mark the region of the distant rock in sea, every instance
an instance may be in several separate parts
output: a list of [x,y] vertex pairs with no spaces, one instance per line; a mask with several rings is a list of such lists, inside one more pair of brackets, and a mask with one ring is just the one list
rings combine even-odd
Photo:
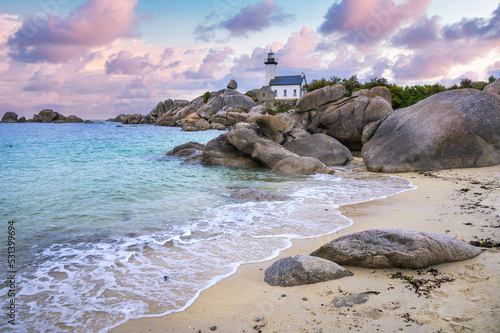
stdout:
[[67,117],[54,111],[50,109],[45,109],[34,115],[32,119],[28,120],[24,117],[17,119],[18,115],[14,112],[6,112],[2,118],[2,123],[27,123],[25,122],[34,123],[79,123],[84,122],[82,119],[74,115],[71,115]]
[[2,123],[18,123],[18,115],[14,112],[7,112],[3,115],[2,119]]

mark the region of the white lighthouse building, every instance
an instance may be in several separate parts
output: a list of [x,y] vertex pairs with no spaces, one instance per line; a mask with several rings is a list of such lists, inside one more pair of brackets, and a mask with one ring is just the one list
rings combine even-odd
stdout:
[[266,66],[266,79],[265,86],[269,86],[270,81],[276,77],[276,67],[278,64],[274,56],[274,54],[272,51],[268,53],[268,57],[266,61],[264,62]]
[[298,99],[305,93],[306,79],[304,72],[300,75],[276,76],[276,68],[278,63],[273,52],[272,51],[268,53],[268,57],[265,62],[266,68],[266,79],[265,86],[270,92],[274,93],[274,99],[289,100]]

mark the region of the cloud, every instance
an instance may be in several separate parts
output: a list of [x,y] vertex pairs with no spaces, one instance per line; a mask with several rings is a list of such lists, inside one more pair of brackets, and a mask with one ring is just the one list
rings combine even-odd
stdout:
[[463,38],[469,38],[473,37],[483,39],[500,39],[500,3],[490,19],[479,18],[465,19],[467,18],[462,19],[460,23],[457,23],[444,27],[444,37],[449,40],[455,40]]
[[228,56],[234,52],[230,47],[226,47],[222,50],[211,49],[204,59],[200,67],[196,70],[191,69],[184,72],[185,77],[189,79],[213,79],[215,74],[220,70]]
[[406,47],[412,49],[417,49],[425,46],[436,41],[439,37],[440,29],[438,16],[434,16],[431,18],[422,18],[413,25],[407,28],[401,30],[393,37],[391,41],[393,45]]
[[390,0],[374,0],[370,1],[360,0],[343,0],[333,4],[328,10],[324,17],[324,21],[319,28],[319,32],[325,35],[338,34],[342,35],[344,40],[354,44],[369,44],[386,38],[390,36],[401,27],[423,16],[431,2],[430,0],[406,0],[402,1]]
[[500,78],[500,61],[496,61],[495,63],[489,66],[488,67],[487,69],[489,73],[497,78],[497,79]]
[[58,63],[82,57],[93,47],[106,45],[117,39],[130,36],[135,26],[137,0],[88,0],[65,18],[49,15],[45,18],[31,16],[25,19],[22,25],[7,41],[11,51],[10,56],[16,60],[27,63],[36,63],[41,62]]
[[393,72],[395,78],[402,80],[409,80],[418,79],[423,80],[442,77],[455,67],[467,65],[480,60],[489,54],[498,54],[500,47],[500,5],[489,18],[462,19],[460,23],[442,26],[438,22],[437,18],[426,19],[411,27],[402,31],[402,34],[392,40],[396,46],[404,45],[414,50],[412,54],[399,55],[394,63]]
[[208,41],[215,39],[218,30],[222,29],[229,32],[230,36],[235,37],[245,36],[251,32],[263,31],[265,29],[277,24],[280,24],[292,18],[293,16],[285,12],[284,8],[276,4],[274,0],[264,0],[253,5],[249,5],[241,9],[235,14],[228,19],[220,21],[218,16],[212,13],[207,16],[206,21],[215,21],[210,23],[199,24],[195,29],[195,34],[199,40]]
[[133,57],[131,53],[127,50],[123,50],[116,54],[112,55],[109,60],[105,62],[106,73],[109,74],[137,75],[139,75],[144,69],[152,66],[148,54],[143,57]]
[[304,69],[317,67],[320,62],[320,57],[314,53],[321,37],[310,27],[307,26],[302,28],[300,32],[293,33],[288,39],[282,50],[278,51],[277,57],[279,57],[279,63],[285,66]]
[[283,8],[275,4],[274,0],[265,0],[253,5],[249,5],[241,10],[234,16],[228,20],[222,23],[222,26],[228,30],[232,36],[243,36],[252,31],[260,31],[274,24],[279,24],[291,17],[290,15],[285,13]]

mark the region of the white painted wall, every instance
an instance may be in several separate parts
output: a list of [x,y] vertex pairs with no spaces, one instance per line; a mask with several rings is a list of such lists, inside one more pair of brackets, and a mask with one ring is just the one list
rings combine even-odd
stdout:
[[301,91],[301,86],[299,85],[278,85],[274,86],[275,85],[271,86],[271,90],[278,92],[277,93],[276,98],[279,99],[297,99],[302,96]]
[[270,81],[276,77],[276,69],[277,65],[273,64],[266,64],[266,81],[265,86],[269,86]]

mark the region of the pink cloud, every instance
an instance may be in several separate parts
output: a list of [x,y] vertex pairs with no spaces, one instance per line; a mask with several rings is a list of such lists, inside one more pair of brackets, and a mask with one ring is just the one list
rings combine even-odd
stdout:
[[31,63],[36,62],[49,62],[54,63],[63,62],[84,56],[92,47],[105,45],[119,38],[131,36],[133,30],[135,26],[137,0],[88,0],[65,18],[49,15],[44,19],[29,16],[23,23],[22,27],[11,36],[8,41],[11,51],[11,57],[19,61]]
[[371,1],[359,0],[343,0],[333,4],[325,15],[325,19],[319,29],[320,32],[326,35],[337,33],[343,35],[344,40],[352,44],[369,44],[381,40],[390,36],[398,29],[424,15],[431,2],[430,0],[406,0],[401,2],[394,0],[375,0]]
[[[444,26],[437,24],[437,18],[432,18],[433,24],[428,25],[420,23],[405,30],[398,37],[393,39],[396,45],[404,44],[414,51],[412,55],[399,56],[395,62],[393,72],[396,78],[406,80],[419,79],[423,80],[445,76],[449,70],[458,65],[466,65],[482,57],[486,54],[500,50],[500,4],[490,19],[478,18],[468,20],[464,18],[460,23]],[[423,38],[426,30],[429,36]],[[416,35],[420,35],[420,41]],[[421,22],[430,21],[427,19]]]
[[288,40],[283,49],[278,52],[279,61],[283,66],[306,69],[307,68],[316,68],[320,62],[318,55],[313,54],[316,48],[321,39],[319,35],[310,27],[307,26],[302,28],[300,32],[294,32]]
[[[217,19],[209,23],[202,23],[197,26],[195,30],[198,39],[206,42],[215,39],[217,30],[227,30],[231,36],[241,37],[246,35],[251,32],[261,31],[273,25],[280,24],[294,17],[287,13],[283,7],[277,5],[274,0],[263,0],[253,5],[249,5],[243,8],[228,19]],[[209,21],[215,16],[213,13],[206,17]]]
[[260,31],[274,24],[283,22],[286,19],[290,17],[290,15],[284,13],[283,8],[278,6],[273,0],[265,0],[253,5],[249,5],[238,12],[238,13],[228,20],[222,23],[223,26],[230,31],[231,35],[236,36],[242,36],[251,31]]
[[109,60],[105,62],[106,73],[109,74],[139,75],[144,69],[152,66],[148,54],[143,57],[133,57],[131,53],[127,50],[123,50],[116,54],[112,55]]
[[200,67],[196,70],[191,69],[184,72],[185,77],[189,79],[210,79],[214,78],[214,74],[218,72],[229,55],[233,53],[233,49],[226,47],[222,50],[211,49],[204,59]]

